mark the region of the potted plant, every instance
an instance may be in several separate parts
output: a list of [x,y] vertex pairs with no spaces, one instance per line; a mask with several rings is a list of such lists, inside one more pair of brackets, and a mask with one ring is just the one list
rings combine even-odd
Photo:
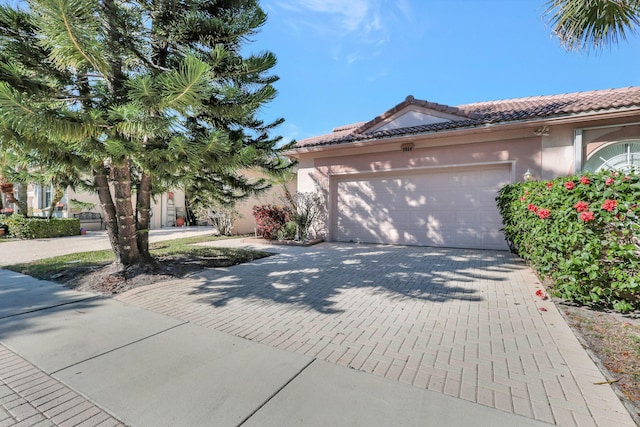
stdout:
[[13,187],[14,187],[13,183],[3,182],[1,183],[0,184],[0,192],[5,193],[12,193],[13,191]]

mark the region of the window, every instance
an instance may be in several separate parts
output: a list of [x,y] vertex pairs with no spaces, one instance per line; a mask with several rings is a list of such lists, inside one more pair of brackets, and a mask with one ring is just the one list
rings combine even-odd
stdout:
[[627,171],[634,169],[640,172],[640,141],[634,140],[611,144],[607,145],[593,153],[591,155],[585,164],[584,169],[593,172],[612,169]]
[[51,186],[42,186],[40,187],[39,196],[39,209],[42,209],[50,207],[52,200],[52,190]]

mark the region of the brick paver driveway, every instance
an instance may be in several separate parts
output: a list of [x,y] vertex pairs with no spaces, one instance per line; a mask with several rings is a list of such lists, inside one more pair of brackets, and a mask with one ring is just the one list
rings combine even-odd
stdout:
[[593,385],[604,379],[581,347],[552,303],[535,297],[535,291],[540,288],[536,277],[517,258],[507,252],[325,243],[310,248],[268,247],[278,255],[251,263],[224,269],[213,269],[189,279],[161,283],[133,290],[118,296],[119,300],[241,337],[464,399],[559,425],[629,425],[630,419],[608,385]]

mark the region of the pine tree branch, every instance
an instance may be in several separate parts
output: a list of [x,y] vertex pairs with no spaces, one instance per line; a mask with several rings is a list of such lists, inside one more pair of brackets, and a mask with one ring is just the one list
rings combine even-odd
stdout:
[[86,60],[90,64],[91,64],[94,69],[101,69],[97,65],[84,51],[84,50],[80,45],[77,40],[68,21],[67,15],[64,12],[64,6],[62,0],[58,0],[58,4],[60,8],[61,17],[63,21],[65,27],[70,40],[76,48],[76,49]]

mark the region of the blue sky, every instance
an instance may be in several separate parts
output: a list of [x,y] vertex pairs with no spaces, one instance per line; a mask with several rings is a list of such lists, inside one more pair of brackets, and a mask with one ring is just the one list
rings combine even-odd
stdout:
[[410,94],[416,98],[453,106],[473,102],[640,85],[640,39],[635,36],[617,46],[598,52],[585,53],[567,52],[561,47],[542,17],[547,0],[262,0],[261,5],[268,14],[268,22],[247,47],[251,51],[271,50],[279,58],[275,72],[281,79],[276,84],[279,97],[262,110],[262,117],[267,120],[282,116],[287,121],[277,131],[286,139],[301,139],[330,132],[336,126],[372,119],[401,102]]

